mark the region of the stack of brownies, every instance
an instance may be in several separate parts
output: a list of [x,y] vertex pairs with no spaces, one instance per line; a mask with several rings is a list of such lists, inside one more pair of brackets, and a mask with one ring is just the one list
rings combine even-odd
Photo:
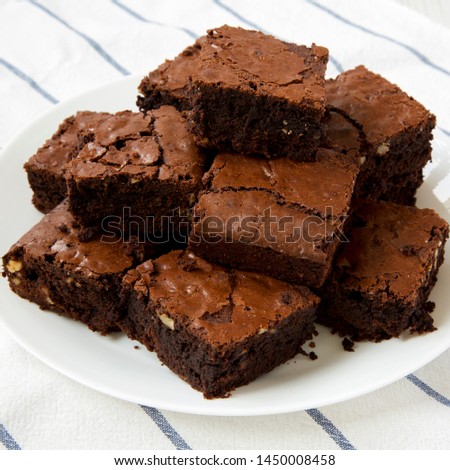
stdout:
[[2,259],[12,291],[42,307],[82,322],[101,334],[122,331],[156,353],[162,362],[208,398],[228,396],[232,390],[251,381],[301,352],[303,344],[315,334],[314,321],[327,325],[344,337],[347,349],[358,340],[381,341],[408,332],[423,333],[434,330],[429,297],[442,261],[449,225],[432,210],[414,208],[416,190],[423,181],[422,170],[431,157],[431,139],[436,117],[396,86],[361,66],[325,81],[328,50],[318,46],[298,46],[255,31],[225,26],[210,31],[177,56],[146,76],[139,87],[138,112],[124,111],[114,114],[84,111],[66,119],[55,133],[25,164],[36,208],[47,214]]

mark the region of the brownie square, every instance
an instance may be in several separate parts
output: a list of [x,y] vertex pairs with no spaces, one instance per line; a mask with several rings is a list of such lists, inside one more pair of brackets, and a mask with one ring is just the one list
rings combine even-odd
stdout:
[[342,250],[336,260],[334,269],[322,292],[322,302],[319,309],[318,321],[331,327],[341,335],[350,335],[353,341],[365,340],[378,341],[398,336],[403,332],[408,330],[412,333],[425,333],[434,330],[433,319],[430,314],[435,305],[427,299],[435,283],[438,270],[444,259],[444,245],[448,235],[448,224],[432,210],[360,199],[356,204],[352,225],[350,243],[342,244]]
[[206,161],[205,155],[195,144],[187,130],[185,120],[174,107],[164,106],[145,115],[126,111],[113,115],[94,129],[89,141],[66,168],[69,208],[76,220],[87,232],[101,230],[128,233],[135,232],[148,238],[154,234],[181,234],[187,224],[186,218],[200,188]]
[[337,147],[352,152],[358,151],[361,166],[354,193],[359,197],[382,200],[404,204],[414,205],[416,191],[423,180],[422,169],[431,158],[431,149],[432,131],[436,122],[435,117],[418,102],[381,76],[370,71],[361,65],[354,69],[344,72],[335,79],[326,81],[327,105],[332,111],[328,117],[328,134]]
[[67,201],[64,201],[48,214],[36,225],[14,244],[3,258],[3,276],[7,277],[11,288],[16,294],[37,304],[42,308],[85,323],[91,330],[106,334],[119,330],[116,323],[120,316],[119,301],[119,293],[123,275],[147,257],[163,253],[163,246],[138,244],[109,237],[104,241],[97,239],[80,243],[77,230],[73,225],[73,219],[67,208]]
[[209,31],[198,52],[198,66],[190,77],[192,87],[190,91],[192,102],[189,125],[199,145],[216,148],[226,151],[232,150],[246,154],[262,154],[268,157],[281,156],[306,161],[314,160],[315,151],[322,139],[323,127],[321,121],[325,112],[324,76],[328,57],[327,49],[314,45],[310,48],[284,42],[263,33],[226,25]]
[[189,96],[189,79],[195,72],[199,64],[199,53],[202,44],[205,40],[205,35],[197,40],[194,44],[188,47],[184,50],[173,60],[167,60],[156,69],[143,78],[139,86],[139,90],[140,94],[137,99],[137,106],[143,112],[158,108],[164,105],[171,105],[181,111],[191,109],[191,102]]
[[124,296],[128,301],[128,313],[121,323],[122,328],[131,338],[139,341],[156,352],[160,360],[194,388],[202,392],[206,398],[226,397],[237,387],[247,384],[291,358],[301,351],[301,345],[313,336],[315,312],[319,299],[303,286],[298,287],[258,274],[232,270],[208,263],[187,251],[173,251],[151,262],[146,262],[129,272],[124,279]]
[[64,120],[51,138],[47,140],[27,162],[24,166],[33,195],[32,201],[36,208],[42,212],[47,213],[58,205],[66,196],[66,184],[64,173],[66,164],[80,149],[83,144],[80,134],[87,133],[108,117],[110,113],[101,113],[86,111],[82,111]]
[[331,150],[319,149],[314,162],[298,162],[287,159],[264,159],[227,153],[219,154],[204,179],[206,187],[195,206],[193,224],[189,239],[189,249],[207,260],[235,268],[260,272],[288,282],[303,284],[313,287],[321,287],[331,268],[331,264],[340,240],[344,239],[345,222],[348,215],[358,168],[345,156]]

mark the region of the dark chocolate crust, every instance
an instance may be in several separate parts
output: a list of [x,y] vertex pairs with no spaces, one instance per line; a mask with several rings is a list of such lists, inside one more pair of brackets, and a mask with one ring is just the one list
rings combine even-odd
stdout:
[[346,158],[331,150],[319,149],[315,162],[297,162],[287,159],[267,159],[223,153],[218,155],[204,179],[207,188],[201,195],[195,207],[193,227],[189,239],[189,248],[203,258],[235,268],[257,271],[286,281],[320,288],[328,275],[335,252],[344,235],[346,219],[349,213],[357,167]]
[[268,157],[282,156],[304,161],[313,160],[315,150],[322,141],[323,127],[321,122],[325,111],[324,75],[328,58],[327,49],[314,45],[310,48],[287,43],[260,32],[227,26],[223,26],[209,31],[198,53],[198,68],[190,74],[192,108],[189,125],[199,145],[250,154],[262,154]]
[[150,263],[145,263],[129,273],[124,279],[124,296],[130,300],[128,314],[122,323],[122,328],[134,339],[138,340],[157,353],[160,360],[194,388],[203,392],[206,398],[226,397],[235,388],[249,383],[300,352],[302,344],[313,336],[315,311],[319,299],[305,287],[296,287],[259,274],[230,270],[209,263],[197,257],[191,252],[174,251]]
[[109,113],[101,113],[86,111],[81,111],[65,119],[51,138],[45,142],[24,166],[33,195],[32,201],[36,208],[45,214],[53,209],[66,197],[65,164],[73,158],[83,145],[83,134],[88,133],[110,115]]
[[431,158],[431,149],[432,131],[436,123],[435,117],[418,102],[381,76],[368,70],[363,66],[359,66],[354,69],[344,72],[335,79],[326,81],[327,104],[330,111],[327,121],[330,140],[339,148],[358,158],[361,166],[355,188],[356,197],[413,205],[415,201],[415,192],[423,181],[422,169]]
[[205,170],[206,156],[195,144],[187,130],[185,120],[174,107],[164,106],[145,115],[126,111],[115,114],[94,129],[90,141],[67,166],[66,173],[68,188],[69,209],[82,228],[112,230],[117,228],[122,234],[135,231],[150,236],[155,233],[181,233],[187,223],[186,218],[201,187],[201,179]]
[[430,314],[435,306],[427,299],[435,283],[438,270],[444,259],[444,247],[448,234],[448,224],[431,209],[421,209],[393,204],[359,199],[356,203],[352,224],[352,232],[349,243],[343,245],[343,249],[336,259],[334,269],[322,292],[322,302],[319,308],[318,321],[331,327],[341,335],[350,335],[353,341],[365,340],[378,341],[395,337],[408,330],[412,333],[424,333],[434,330],[433,319]]
[[[37,304],[42,308],[85,323],[91,330],[106,334],[119,330],[117,322],[120,316],[119,303],[119,295],[122,278],[127,271],[142,262],[143,258],[151,253],[145,246],[129,242],[125,243],[117,239],[103,243],[99,238],[88,242],[80,242],[77,229],[73,227],[73,218],[67,209],[67,202],[64,201],[47,215],[18,241],[14,244],[3,258],[3,275],[7,277],[11,288],[16,294]],[[159,253],[156,246],[153,254]]]

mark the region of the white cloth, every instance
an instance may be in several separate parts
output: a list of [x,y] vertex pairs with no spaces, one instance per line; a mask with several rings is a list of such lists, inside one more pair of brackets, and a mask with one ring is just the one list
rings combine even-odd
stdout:
[[[450,31],[401,6],[387,1],[344,1],[254,0],[243,2],[227,0],[176,1],[102,0],[52,0],[26,1],[0,0],[0,149],[30,121],[59,102],[129,73],[146,73],[165,59],[172,57],[208,29],[225,23],[261,29],[289,41],[307,44],[313,42],[330,48],[329,77],[362,63],[398,84],[437,115],[439,129],[435,132],[450,148],[450,49]],[[317,410],[265,417],[202,417],[147,408],[106,396],[76,383],[44,365],[20,347],[0,327],[0,448],[47,449],[172,449],[176,447],[199,449],[325,449],[352,447],[364,449],[441,449],[450,447],[450,408],[449,351],[407,378],[365,396]],[[446,176],[436,191],[443,202],[449,198],[450,177]],[[449,163],[437,161],[433,168]]]

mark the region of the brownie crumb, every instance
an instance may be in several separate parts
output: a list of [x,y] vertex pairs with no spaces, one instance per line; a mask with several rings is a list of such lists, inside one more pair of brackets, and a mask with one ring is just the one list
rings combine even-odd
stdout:
[[342,345],[345,351],[352,352],[354,352],[354,348],[353,347],[355,343],[351,340],[348,338],[344,338],[342,341]]
[[136,350],[140,349],[138,345],[134,345],[134,349]]
[[314,348],[316,345],[314,341],[312,341],[309,343],[309,347]]
[[300,354],[306,357],[309,357],[309,354],[301,348],[298,350],[298,354]]
[[310,352],[309,354],[309,358],[312,360],[314,360],[318,359],[318,357],[316,353],[314,352]]

